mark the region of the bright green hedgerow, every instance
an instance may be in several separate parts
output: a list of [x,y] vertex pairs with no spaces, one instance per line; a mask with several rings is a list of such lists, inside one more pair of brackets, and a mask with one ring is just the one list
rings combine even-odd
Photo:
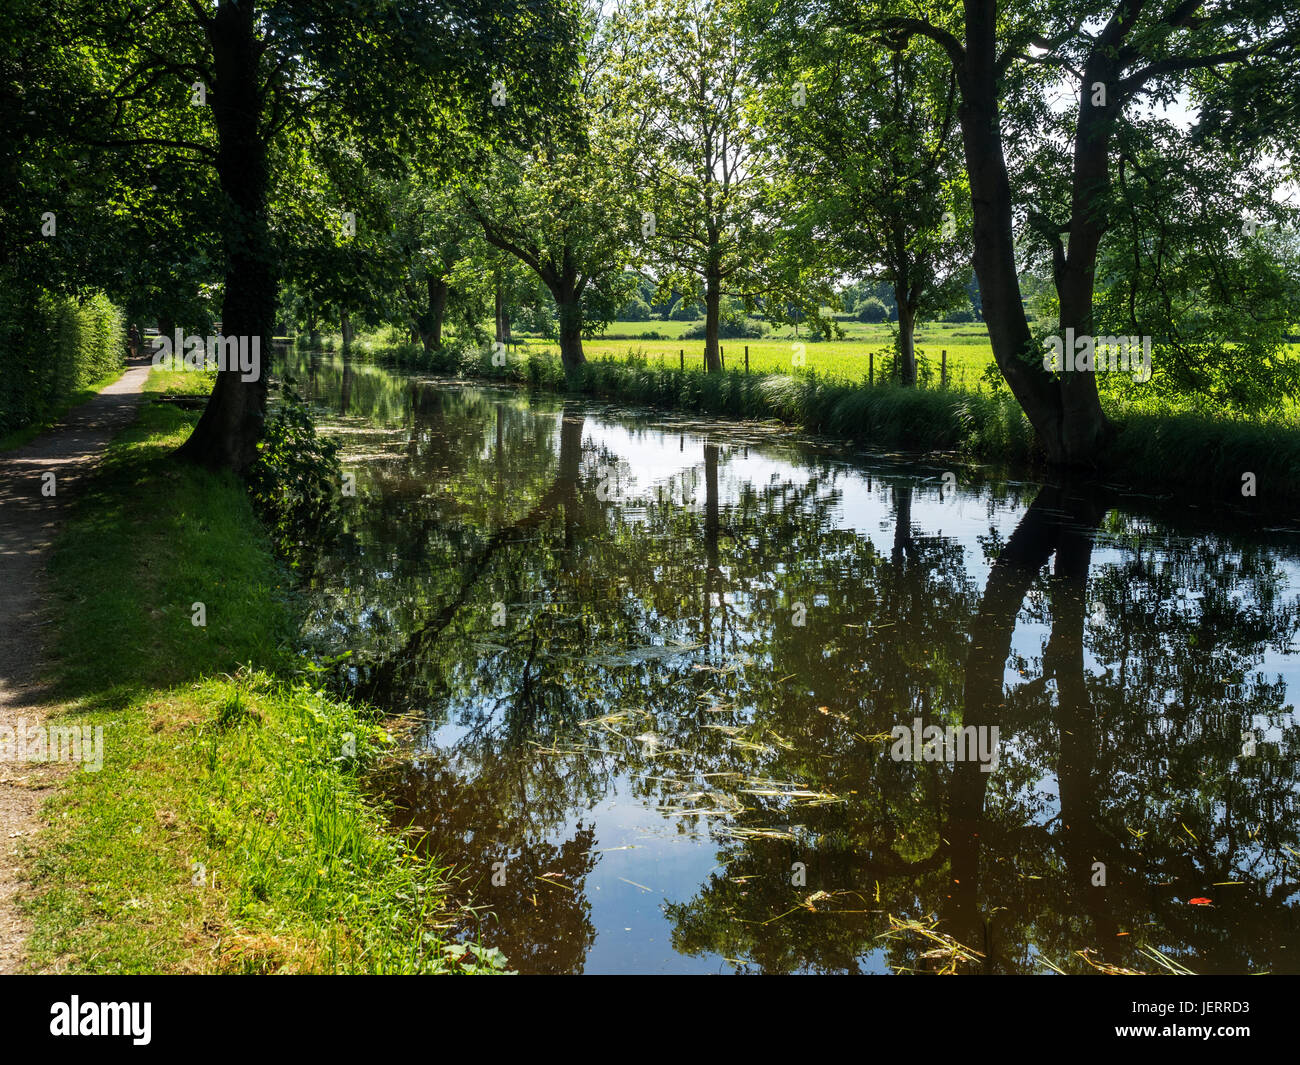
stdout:
[[100,293],[81,300],[47,293],[14,283],[13,279],[0,274],[0,361],[4,372],[0,376],[0,451],[22,445],[71,409],[120,376],[125,364],[124,326],[121,311]]

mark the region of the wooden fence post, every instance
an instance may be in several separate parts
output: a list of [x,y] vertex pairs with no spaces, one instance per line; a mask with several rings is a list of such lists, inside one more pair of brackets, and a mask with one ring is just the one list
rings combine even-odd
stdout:
[[941,350],[941,388],[946,388],[946,349]]
[[749,346],[745,344],[745,373],[748,374],[749,372]]
[[680,368],[683,373],[684,371],[684,349],[680,349],[679,355],[680,361]]
[[869,354],[869,381],[868,379],[869,386],[874,384],[874,351]]

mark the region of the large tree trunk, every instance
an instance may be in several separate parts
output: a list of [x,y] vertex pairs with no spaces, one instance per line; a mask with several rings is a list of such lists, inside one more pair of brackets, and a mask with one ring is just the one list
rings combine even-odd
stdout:
[[916,309],[909,302],[907,293],[896,289],[895,294],[898,311],[898,348],[899,382],[905,387],[914,387],[917,383],[917,367],[915,351],[915,327]]
[[350,314],[347,310],[341,313],[341,329],[342,345],[345,351],[350,350],[353,343],[353,331]]
[[430,275],[427,280],[428,304],[421,330],[421,335],[426,353],[442,347],[442,332],[449,287],[445,278]]
[[505,295],[499,282],[495,291],[495,339],[499,342],[508,344],[511,339],[509,315]]
[[710,270],[706,275],[705,303],[706,315],[705,362],[708,373],[721,372],[722,368],[719,346],[721,279],[715,271]]
[[561,358],[565,373],[572,371],[586,362],[582,341],[582,321],[581,295],[574,278],[567,278],[551,286],[552,295],[556,302]]
[[[1111,107],[1095,104],[1089,87],[1100,82],[1113,88],[1116,78],[1113,60],[1105,52],[1093,54],[1085,68],[1074,150],[1070,238],[1064,254],[1057,253],[1055,277],[1059,300],[1061,336],[1073,327],[1075,336],[1093,335],[1093,301],[1097,256],[1107,223],[1101,206],[1105,203],[1111,188],[1109,150],[1112,126]],[[1113,439],[1114,429],[1101,408],[1093,369],[1061,373],[1061,390],[1064,418],[1063,432],[1066,453],[1082,458],[1094,457]]]
[[[1034,347],[1019,289],[1013,235],[1013,208],[1000,124],[996,0],[966,0],[966,57],[959,71],[962,94],[960,118],[974,214],[974,266],[995,360],[1031,423],[1050,462],[1070,466],[1096,466],[1100,449],[1113,437],[1113,428],[1103,414],[1092,371],[1062,371],[1059,382],[1042,365],[1042,352]],[[1105,77],[1114,60],[1104,56],[1090,60],[1085,73],[1072,183],[1072,229],[1068,256],[1058,255],[1057,282],[1061,305],[1061,330],[1073,325],[1078,335],[1091,334],[1092,291],[1097,250],[1104,224],[1098,209],[1109,183],[1108,134],[1109,111],[1092,106],[1089,86]]]
[[1015,398],[1023,408],[1050,461],[1068,462],[1063,446],[1061,397],[1055,382],[1042,365],[1041,353],[1035,351],[1021,296],[1016,265],[1013,232],[1013,206],[1001,135],[996,54],[996,0],[966,0],[966,60],[961,72],[962,103],[959,114],[972,200],[974,239],[973,267],[979,282],[981,301],[995,359]]
[[209,96],[218,137],[216,169],[229,211],[223,235],[226,265],[222,318],[223,335],[247,338],[260,354],[256,374],[246,382],[238,369],[219,371],[213,391],[193,434],[177,452],[178,456],[209,468],[243,471],[253,462],[264,425],[267,394],[266,359],[270,356],[277,286],[267,210],[269,175],[266,145],[260,129],[263,101],[259,63],[262,47],[257,35],[256,5],[249,0],[217,5],[205,26],[213,57],[214,83]]

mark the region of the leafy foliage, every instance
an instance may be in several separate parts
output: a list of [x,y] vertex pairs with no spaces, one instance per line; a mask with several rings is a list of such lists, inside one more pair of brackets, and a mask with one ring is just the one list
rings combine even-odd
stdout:
[[100,293],[83,301],[17,286],[0,284],[0,352],[4,352],[4,373],[0,377],[0,436],[39,421],[65,398],[122,368],[124,361],[124,336],[121,312]]
[[310,569],[313,547],[328,540],[337,527],[337,510],[342,474],[338,456],[338,442],[318,435],[308,407],[289,382],[284,383],[281,406],[267,423],[266,433],[258,448],[259,454],[248,474],[248,486],[255,508],[267,526],[277,551],[296,568]]

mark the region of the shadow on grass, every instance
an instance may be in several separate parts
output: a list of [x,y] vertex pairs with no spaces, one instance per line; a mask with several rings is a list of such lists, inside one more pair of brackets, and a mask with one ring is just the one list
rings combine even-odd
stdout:
[[197,419],[197,413],[149,401],[136,424],[118,437],[55,546],[49,572],[58,626],[52,645],[54,693],[62,700],[92,699],[118,705],[143,689],[173,686],[212,673],[229,672],[244,664],[277,672],[288,664],[293,633],[292,578],[274,559],[265,533],[254,517],[241,482],[231,474],[216,474],[177,462],[170,456]]

